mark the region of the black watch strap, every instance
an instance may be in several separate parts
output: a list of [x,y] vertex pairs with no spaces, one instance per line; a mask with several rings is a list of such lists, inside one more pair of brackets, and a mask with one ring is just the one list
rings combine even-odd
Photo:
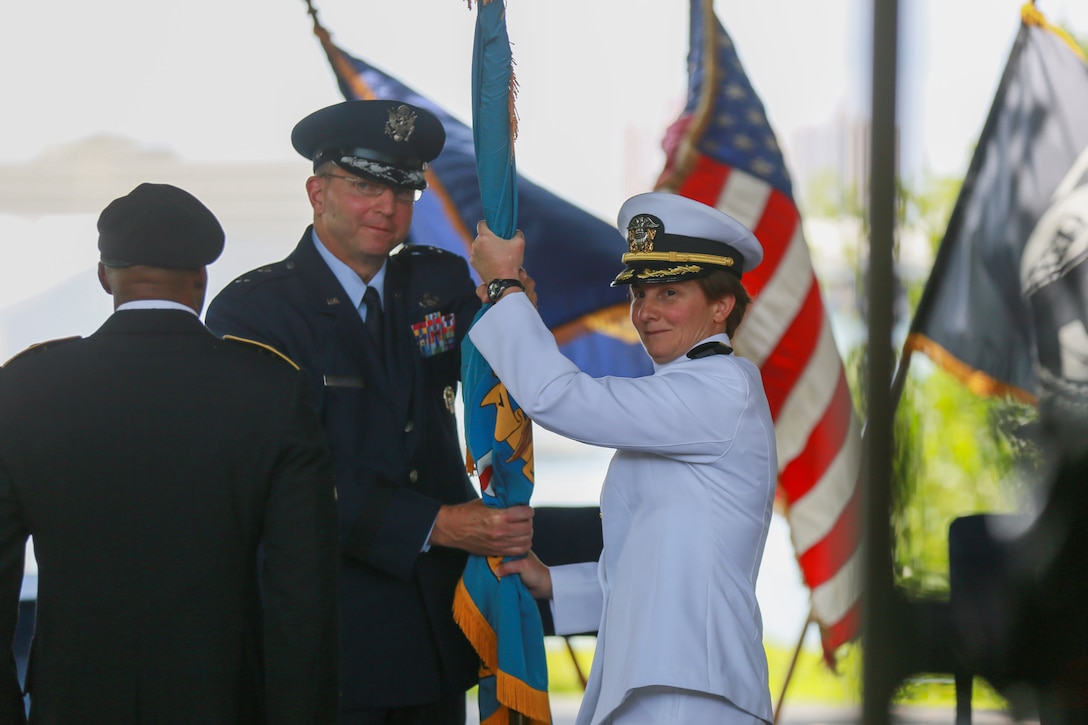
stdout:
[[488,301],[493,304],[498,301],[504,291],[512,287],[520,288],[524,291],[525,287],[521,281],[517,279],[494,279],[488,283],[487,287]]

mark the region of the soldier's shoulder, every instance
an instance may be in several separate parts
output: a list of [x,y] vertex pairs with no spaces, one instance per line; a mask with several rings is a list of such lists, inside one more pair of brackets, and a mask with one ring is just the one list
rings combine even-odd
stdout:
[[19,364],[47,352],[83,339],[81,336],[70,336],[37,343],[31,345],[27,348],[13,356],[2,366],[6,368],[15,364]]
[[287,364],[296,370],[300,370],[300,366],[286,355],[274,347],[265,343],[252,339],[231,335],[225,335],[221,338],[225,343],[245,349],[251,350],[255,353]]

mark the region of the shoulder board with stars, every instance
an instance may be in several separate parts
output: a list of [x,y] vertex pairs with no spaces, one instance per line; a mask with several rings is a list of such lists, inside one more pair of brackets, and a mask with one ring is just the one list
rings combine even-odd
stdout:
[[293,260],[287,259],[268,264],[249,271],[235,278],[231,283],[233,285],[242,285],[259,282],[281,276],[294,270],[295,264]]
[[240,343],[255,347],[271,353],[277,357],[285,361],[298,371],[301,367],[284,354],[275,348],[259,341],[239,337],[231,335],[224,335],[222,339],[228,342]]
[[460,256],[448,250],[430,245],[418,244],[405,244],[402,250],[403,253],[416,256],[429,254],[436,255],[448,255],[456,257]]
[[82,336],[71,336],[33,344],[24,350],[11,357],[2,367],[6,367],[15,361],[69,342],[81,340]]

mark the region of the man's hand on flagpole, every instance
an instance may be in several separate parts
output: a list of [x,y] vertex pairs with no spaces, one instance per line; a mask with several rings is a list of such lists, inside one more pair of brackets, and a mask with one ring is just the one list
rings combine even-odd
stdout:
[[533,508],[523,505],[502,508],[488,507],[480,498],[463,504],[445,505],[440,508],[430,539],[430,544],[460,549],[479,556],[521,556],[529,550],[532,542],[532,529]]
[[550,569],[540,561],[531,549],[525,557],[504,562],[495,567],[495,574],[501,578],[511,574],[519,574],[524,584],[534,599],[550,600],[553,596],[552,583]]

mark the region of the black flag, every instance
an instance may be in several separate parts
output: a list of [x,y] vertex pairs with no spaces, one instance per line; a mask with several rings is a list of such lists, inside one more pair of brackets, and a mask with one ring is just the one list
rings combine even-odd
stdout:
[[1088,400],[1088,269],[1082,262],[1088,254],[1088,190],[1086,172],[1088,140],[1088,67],[1080,50],[1064,32],[1050,25],[1032,5],[1024,6],[1021,26],[906,342],[903,369],[912,350],[920,350],[980,394],[1006,394],[1046,406],[1057,397],[1080,406]]

